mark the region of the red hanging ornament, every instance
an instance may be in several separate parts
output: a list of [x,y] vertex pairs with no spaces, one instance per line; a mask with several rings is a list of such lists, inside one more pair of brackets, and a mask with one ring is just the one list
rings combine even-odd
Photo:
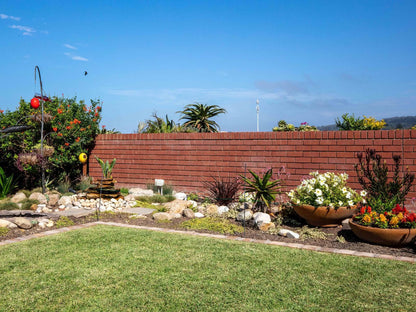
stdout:
[[40,102],[39,104],[39,99],[35,97],[33,98],[32,98],[30,103],[31,107],[35,109],[39,108]]

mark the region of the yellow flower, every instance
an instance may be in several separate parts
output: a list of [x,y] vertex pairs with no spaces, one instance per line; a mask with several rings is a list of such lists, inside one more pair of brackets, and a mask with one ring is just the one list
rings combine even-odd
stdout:
[[371,217],[369,215],[365,215],[362,219],[362,222],[367,223],[371,223]]
[[393,216],[390,221],[389,224],[391,226],[396,226],[399,222],[399,218],[397,216]]
[[397,217],[400,222],[404,217],[402,212],[401,211],[398,215],[397,213]]
[[379,220],[382,222],[386,222],[386,216],[385,218],[384,214],[380,214],[379,216]]

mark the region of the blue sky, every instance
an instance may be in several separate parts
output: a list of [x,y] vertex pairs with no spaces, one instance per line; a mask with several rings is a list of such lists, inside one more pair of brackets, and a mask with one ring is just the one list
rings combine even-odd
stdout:
[[377,118],[416,115],[416,1],[381,0],[313,1],[243,1],[104,1],[22,1],[2,0],[0,7],[0,109],[14,110],[20,99],[30,100],[37,91],[34,81],[34,66],[40,66],[44,88],[49,96],[76,97],[80,100],[99,99],[103,101],[103,125],[127,133],[135,132],[139,122],[150,118],[154,112],[178,121],[180,116],[176,112],[188,104],[196,102],[221,106],[229,112],[216,119],[223,131],[256,131],[256,98],[260,100],[260,131],[269,131],[282,119],[297,125],[305,121],[313,125],[325,125],[334,123],[334,119],[345,113],[372,116]]

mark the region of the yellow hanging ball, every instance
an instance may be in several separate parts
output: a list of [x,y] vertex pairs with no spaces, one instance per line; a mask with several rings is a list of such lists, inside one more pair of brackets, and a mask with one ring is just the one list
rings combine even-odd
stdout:
[[84,164],[87,161],[88,157],[86,154],[87,153],[81,153],[79,156],[79,161]]

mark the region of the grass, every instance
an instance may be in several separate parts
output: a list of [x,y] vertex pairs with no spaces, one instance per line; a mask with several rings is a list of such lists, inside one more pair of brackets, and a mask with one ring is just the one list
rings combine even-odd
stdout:
[[414,278],[415,264],[388,260],[337,255],[265,245],[197,237],[107,226],[97,226],[90,228],[68,232],[0,247],[0,311],[323,311],[414,311],[416,282]]
[[213,217],[207,217],[205,218],[196,218],[185,221],[181,223],[181,227],[188,229],[199,230],[207,230],[214,231],[218,233],[227,234],[234,234],[241,233],[245,230],[242,226],[233,224],[228,220],[223,218]]

